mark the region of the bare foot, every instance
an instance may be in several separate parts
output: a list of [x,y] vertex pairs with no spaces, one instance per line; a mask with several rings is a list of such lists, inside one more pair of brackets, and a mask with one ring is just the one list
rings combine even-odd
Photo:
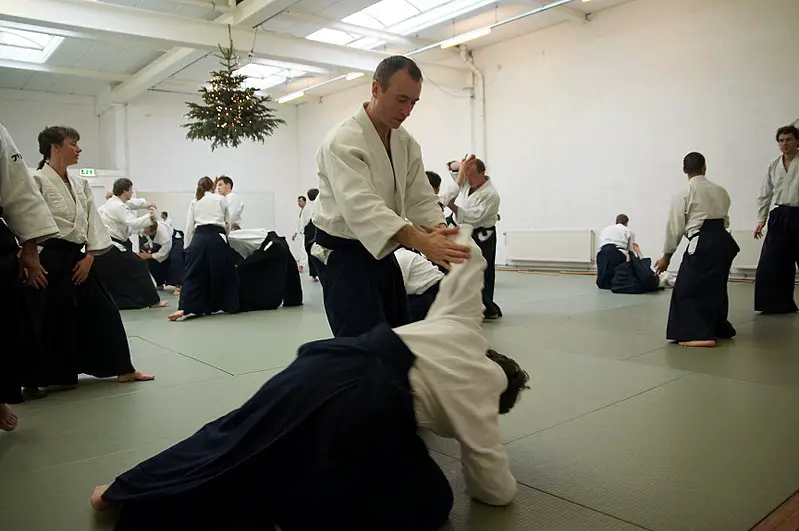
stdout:
[[712,348],[717,346],[717,342],[714,340],[700,340],[696,341],[692,341],[678,342],[679,346],[692,347],[701,347]]
[[180,310],[174,312],[167,317],[171,321],[176,321],[179,319],[184,316],[184,311]]
[[100,512],[104,511],[110,507],[110,504],[103,499],[102,497],[109,487],[109,485],[102,485],[94,488],[90,501],[92,508],[96,511]]
[[174,296],[179,296],[181,293],[181,287],[176,287],[173,293]]
[[155,379],[155,376],[153,375],[144,374],[136,370],[135,372],[118,376],[116,380],[120,383],[124,383],[138,381],[150,381]]
[[150,308],[163,308],[168,306],[170,302],[166,301],[160,301],[160,302],[156,304],[149,307]]
[[17,427],[18,423],[18,418],[10,408],[5,404],[0,404],[0,429],[8,432],[12,431]]

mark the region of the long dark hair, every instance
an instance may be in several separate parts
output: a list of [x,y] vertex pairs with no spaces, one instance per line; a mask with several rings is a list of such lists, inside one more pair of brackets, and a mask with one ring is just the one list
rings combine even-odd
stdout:
[[211,192],[214,188],[214,182],[208,176],[204,176],[198,180],[195,196],[197,201],[201,200],[206,192]]
[[39,163],[37,169],[42,169],[45,164],[49,161],[51,150],[53,146],[61,146],[68,137],[77,142],[81,139],[78,131],[73,128],[65,126],[49,126],[38,134],[39,152],[43,157]]

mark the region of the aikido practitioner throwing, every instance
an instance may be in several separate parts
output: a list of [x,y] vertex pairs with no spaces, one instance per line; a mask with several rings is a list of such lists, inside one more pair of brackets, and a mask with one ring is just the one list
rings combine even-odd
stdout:
[[[794,126],[784,126],[777,131],[776,138],[782,154],[770,163],[758,199],[758,223],[753,237],[760,238],[767,221],[768,227],[757,269],[755,283],[755,310],[767,314],[793,313],[798,311],[794,298],[796,271],[799,264],[799,156],[799,129]],[[776,207],[771,209],[773,203]]]
[[401,125],[410,114],[420,97],[422,85],[422,72],[410,58],[394,55],[381,61],[375,72],[371,88],[371,100],[329,132],[317,154],[320,193],[312,220],[317,229],[310,260],[315,259],[323,289],[325,309],[331,330],[336,337],[361,335],[383,321],[395,327],[411,321],[401,274],[393,252],[399,245],[419,250],[432,261],[442,264],[459,263],[468,257],[468,249],[446,238],[455,230],[446,227],[442,213],[424,170],[420,146]]
[[500,307],[494,301],[496,251],[497,242],[496,226],[500,204],[500,196],[486,174],[486,168],[484,162],[471,155],[459,164],[456,179],[457,189],[445,193],[443,201],[453,213],[453,220],[457,225],[468,224],[474,227],[473,238],[488,263],[485,273],[483,293],[484,317],[489,320],[501,318],[502,314]]
[[113,484],[96,488],[90,502],[97,511],[119,506],[121,522],[143,525],[147,530],[176,529],[209,530],[224,522],[225,528],[270,529],[276,524],[284,531],[343,529],[362,531],[435,531],[445,524],[454,501],[450,485],[417,431],[426,430],[459,440],[467,494],[485,504],[501,506],[512,502],[517,488],[500,435],[499,416],[511,410],[529,378],[515,361],[491,350],[481,332],[482,312],[481,289],[485,261],[470,238],[471,228],[465,225],[456,238],[472,252],[465,263],[455,264],[441,282],[439,294],[424,321],[392,329],[384,322],[362,336],[310,342],[301,347],[295,362],[266,382],[246,404],[204,427],[190,437],[117,477]]
[[17,427],[18,417],[6,404],[22,402],[21,390],[24,378],[24,355],[31,338],[24,337],[25,324],[23,320],[23,281],[32,288],[41,289],[47,285],[46,272],[40,263],[37,244],[58,233],[58,229],[48,207],[34,182],[20,153],[5,127],[0,123],[0,300],[0,325],[5,343],[0,350],[0,430],[11,431]]
[[684,160],[684,170],[689,180],[688,186],[674,197],[670,208],[663,257],[658,260],[655,267],[658,274],[666,270],[683,236],[690,241],[683,257],[672,296],[667,328],[667,338],[684,346],[703,347],[715,347],[719,338],[732,338],[736,332],[728,319],[728,277],[733,260],[740,250],[732,235],[728,232],[730,200],[727,190],[705,178],[707,169],[704,156],[698,153],[689,153]]

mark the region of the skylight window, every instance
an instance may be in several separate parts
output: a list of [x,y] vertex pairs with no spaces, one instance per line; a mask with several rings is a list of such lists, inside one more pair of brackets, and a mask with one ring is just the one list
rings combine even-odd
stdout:
[[[340,20],[346,23],[371,29],[380,30],[401,35],[409,35],[496,2],[496,0],[382,0]],[[307,36],[307,39],[331,44],[344,45],[364,49],[373,49],[385,44],[385,41],[369,37],[362,37],[338,30],[323,28]]]
[[271,65],[266,65],[255,63],[250,63],[236,70],[237,74],[248,76],[244,84],[249,87],[259,90],[265,90],[285,83],[291,79],[301,77],[307,74],[307,72],[297,69],[276,67]]
[[0,58],[10,60],[43,64],[62,42],[64,38],[43,33],[0,27]]

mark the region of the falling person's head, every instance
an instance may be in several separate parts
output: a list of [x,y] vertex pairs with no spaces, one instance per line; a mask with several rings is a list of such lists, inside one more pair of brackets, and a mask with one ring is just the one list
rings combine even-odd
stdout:
[[119,198],[122,202],[126,202],[131,199],[133,191],[133,184],[131,180],[126,178],[119,178],[114,181],[113,186],[113,195]]
[[154,221],[154,223],[147,227],[143,229],[144,234],[150,237],[154,237],[157,231],[158,227],[158,223]]
[[319,194],[319,190],[315,188],[312,188],[307,191],[307,196],[310,201],[313,202],[315,201]]
[[799,151],[799,128],[793,125],[781,127],[777,130],[776,139],[781,150],[784,155],[793,156]]
[[697,176],[705,176],[707,169],[705,157],[701,153],[693,152],[684,157],[683,168],[684,173],[690,178]]
[[499,401],[499,413],[504,414],[508,413],[518,401],[520,393],[524,390],[529,388],[529,376],[527,372],[522,369],[516,361],[491,349],[487,350],[487,357],[499,365],[504,372],[508,382],[507,388],[501,393]]
[[215,184],[216,186],[216,193],[225,196],[232,192],[233,188],[233,180],[227,176],[223,175],[218,177]]
[[38,136],[39,152],[43,157],[38,166],[39,170],[47,163],[54,167],[61,168],[66,168],[77,163],[79,159],[79,155],[82,151],[78,144],[80,140],[80,135],[74,128],[63,126],[51,126],[40,132]]
[[372,120],[385,128],[392,129],[398,128],[411,113],[421,94],[423,75],[417,64],[411,59],[404,56],[397,55],[383,59],[375,71],[371,88],[371,100],[367,109]]

